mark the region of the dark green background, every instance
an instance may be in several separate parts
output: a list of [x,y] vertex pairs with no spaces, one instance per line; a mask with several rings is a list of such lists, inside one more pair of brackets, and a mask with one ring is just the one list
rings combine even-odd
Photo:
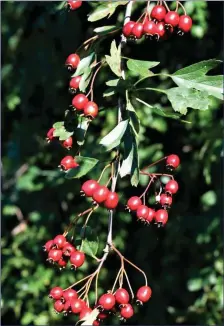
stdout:
[[[2,15],[2,210],[2,324],[39,325],[57,325],[75,324],[75,318],[58,316],[53,312],[52,303],[47,296],[49,289],[57,284],[66,287],[75,281],[75,272],[68,269],[61,273],[47,264],[45,255],[42,251],[42,245],[64,229],[70,218],[88,207],[87,201],[79,198],[80,180],[67,181],[56,168],[66,152],[58,144],[47,145],[45,141],[46,132],[54,122],[63,120],[63,114],[72,100],[67,91],[69,76],[64,67],[65,58],[72,52],[88,37],[92,35],[93,27],[105,25],[122,23],[124,7],[120,6],[110,21],[100,21],[90,25],[85,17],[96,3],[84,4],[78,11],[68,13],[64,10],[57,11],[58,2],[20,2],[6,1],[1,3]],[[186,118],[191,124],[163,118],[151,113],[149,109],[138,104],[137,111],[142,122],[139,149],[141,167],[169,153],[178,153],[182,163],[176,175],[181,190],[175,198],[169,221],[164,230],[158,230],[138,224],[127,212],[117,211],[114,223],[114,242],[120,250],[147,273],[153,292],[151,302],[143,306],[127,324],[185,324],[214,325],[222,324],[223,302],[223,264],[222,253],[221,192],[222,180],[221,167],[222,133],[223,124],[220,103],[214,100],[211,110],[201,112],[190,110]],[[214,1],[206,2],[187,2],[188,12],[192,15],[195,23],[192,33],[181,38],[175,37],[166,42],[154,43],[146,41],[128,46],[125,54],[129,57],[162,62],[160,68],[170,72],[199,61],[213,58],[222,59],[223,3]],[[114,127],[116,116],[116,98],[102,99],[102,90],[105,86],[105,81],[113,77],[106,68],[95,81],[95,99],[104,110],[90,127],[87,143],[83,154],[97,156],[93,144]],[[100,292],[110,289],[120,263],[113,255],[105,265],[100,282]],[[103,209],[92,216],[90,224],[100,234],[101,250],[104,246],[107,230],[107,214]],[[123,204],[131,194],[141,193],[146,181],[142,179],[139,189],[130,188],[128,178],[119,182],[118,188]],[[170,107],[166,97],[153,93],[143,94],[148,103]],[[143,282],[142,276],[132,269],[128,270],[135,291]],[[93,267],[92,258],[88,258],[86,263],[77,274],[78,279],[87,274]],[[171,81],[156,79],[152,87],[172,87]],[[134,5],[134,18],[138,18],[144,4],[140,3]],[[109,53],[110,38],[101,48],[102,53]],[[111,319],[111,323],[118,323],[118,319]],[[97,178],[99,171],[90,175]],[[15,229],[19,224],[19,230],[15,236]]]

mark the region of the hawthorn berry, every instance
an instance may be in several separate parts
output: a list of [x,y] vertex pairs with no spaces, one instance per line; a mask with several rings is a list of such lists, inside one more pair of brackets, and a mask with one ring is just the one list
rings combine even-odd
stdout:
[[69,83],[69,89],[70,93],[74,94],[79,87],[80,82],[81,80],[81,76],[76,76],[72,78],[71,79]]
[[118,194],[115,192],[113,192],[109,191],[106,201],[105,200],[104,205],[107,209],[112,210],[110,209],[115,209],[117,207],[119,200]]
[[135,38],[140,39],[142,37],[143,33],[143,25],[142,23],[138,23],[136,22],[132,30],[132,34]]
[[71,312],[71,301],[66,301],[64,304],[64,308],[63,309],[64,315],[68,315],[66,314]]
[[132,211],[136,211],[142,204],[142,202],[140,198],[136,196],[134,196],[130,198],[127,203],[127,208],[131,210]]
[[100,325],[100,321],[96,320],[93,322],[93,326],[99,326]]
[[152,292],[151,288],[148,286],[143,286],[139,288],[136,295],[138,301],[142,302],[140,303],[144,303],[146,302],[151,298]]
[[172,203],[172,196],[168,196],[167,194],[161,194],[160,199],[160,203],[162,207],[170,207]]
[[166,160],[166,166],[169,168],[176,169],[180,164],[180,160],[178,156],[174,154],[172,154],[168,156]]
[[122,288],[120,288],[116,291],[115,295],[115,299],[118,304],[126,304],[128,303],[130,298],[129,295],[129,294],[126,289]]
[[69,256],[76,251],[76,249],[73,245],[69,243],[65,243],[63,247],[62,252],[64,256]]
[[155,210],[151,208],[148,207],[148,214],[146,218],[145,219],[147,223],[151,223],[153,220],[155,216]]
[[115,297],[113,294],[109,293],[105,294],[104,294],[100,297],[98,302],[101,307],[105,310],[110,310],[114,307],[116,302]]
[[61,160],[60,164],[61,170],[62,168],[65,172],[66,171],[72,168],[76,168],[78,165],[79,167],[79,165],[72,156],[67,156],[65,157]]
[[64,309],[64,304],[61,300],[57,300],[56,302],[55,300],[54,307],[55,311],[59,313],[63,311]]
[[51,262],[57,262],[61,259],[62,255],[62,251],[58,249],[51,249],[48,254],[48,259],[46,260],[49,260]]
[[80,313],[79,318],[80,320],[85,318],[89,315],[91,314],[92,310],[91,308],[87,307],[86,307],[82,309]]
[[77,110],[78,111],[83,111],[85,106],[88,102],[89,101],[87,97],[83,94],[79,94],[77,95],[73,98],[72,103],[73,108]]
[[156,19],[157,21],[161,21],[165,18],[166,14],[166,8],[164,6],[160,5],[155,5],[157,6],[154,6],[152,10],[150,15],[152,19]]
[[122,308],[121,306],[120,314],[122,318],[127,319],[131,318],[133,316],[134,312],[133,308],[131,304],[128,304],[124,305]]
[[135,23],[134,21],[130,21],[126,23],[123,27],[123,34],[125,37],[129,37],[132,36],[132,30],[135,24]]
[[53,241],[54,243],[58,249],[62,249],[66,242],[66,238],[62,235],[57,235],[54,239]]
[[79,8],[80,6],[81,8],[82,2],[83,1],[71,0],[69,1],[67,1],[67,5],[68,5],[70,10],[75,10]]
[[179,14],[175,11],[170,11],[168,12],[167,12],[164,18],[164,22],[167,24],[172,26],[175,27],[178,25],[179,21]]
[[75,252],[71,254],[70,259],[70,261],[71,265],[75,267],[75,268],[80,267],[82,266],[85,260],[85,254],[83,252],[79,251],[75,251]]
[[47,135],[46,139],[49,143],[50,142],[55,138],[53,134],[54,134],[55,128],[52,127],[52,129],[51,127],[47,133]]
[[98,189],[99,185],[97,181],[95,180],[89,180],[87,181],[82,185],[81,190],[85,195],[87,197],[92,197],[95,190]]
[[93,196],[92,197],[95,202],[99,204],[103,203],[107,198],[109,193],[109,191],[107,187],[106,186],[102,186],[98,185],[100,186],[93,192]]
[[156,24],[156,30],[155,34],[158,35],[159,38],[165,37],[164,36],[166,32],[165,27],[165,26],[164,22],[158,22],[160,23]]
[[168,219],[168,214],[166,210],[162,209],[161,209],[157,211],[156,210],[155,217],[155,222],[160,226],[162,225],[163,226],[167,223]]
[[149,209],[146,205],[142,205],[140,206],[139,206],[136,212],[136,215],[138,219],[142,220],[146,220],[148,216],[149,210]]
[[108,314],[104,312],[100,312],[97,317],[97,320],[100,321],[106,319],[108,316]]
[[78,298],[74,300],[71,300],[71,309],[74,314],[79,314],[85,307],[86,309],[86,303],[81,299]]
[[73,53],[74,54],[70,54],[67,58],[65,64],[67,67],[69,71],[71,71],[77,68],[78,65],[80,61],[80,57],[77,54]]
[[170,194],[176,194],[179,188],[178,183],[174,180],[170,180],[165,186],[165,191]]
[[94,119],[98,114],[98,107],[96,103],[91,101],[90,101],[86,103],[84,107],[84,115],[87,117]]
[[50,241],[47,241],[43,247],[44,251],[50,252],[48,251],[50,251],[50,248],[51,250],[54,245],[54,241],[52,240],[48,240]]
[[192,20],[190,16],[186,15],[181,15],[179,19],[179,23],[178,26],[181,31],[186,33],[189,32],[192,26]]
[[51,298],[55,300],[58,300],[62,298],[63,296],[63,292],[62,288],[58,287],[53,287],[55,288],[52,288],[49,294],[49,298]]
[[144,23],[143,32],[143,33],[147,35],[148,36],[152,36],[156,33],[157,27],[156,29],[156,24],[152,21],[147,21]]
[[67,149],[69,150],[69,148],[70,150],[73,144],[73,140],[72,137],[69,137],[69,138],[61,142],[62,146]]
[[72,289],[68,289],[63,292],[63,297],[65,301],[68,301],[73,299],[77,299],[77,295],[78,296],[76,291]]

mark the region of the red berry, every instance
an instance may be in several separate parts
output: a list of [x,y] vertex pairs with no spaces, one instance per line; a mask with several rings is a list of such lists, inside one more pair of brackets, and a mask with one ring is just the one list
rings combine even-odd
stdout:
[[64,245],[62,251],[64,256],[69,256],[77,250],[75,248],[72,244],[68,243],[64,243],[66,244]]
[[85,254],[83,252],[79,251],[75,251],[75,252],[71,254],[70,258],[70,262],[72,266],[73,265],[76,268],[82,266],[85,260]]
[[93,194],[96,189],[98,189],[99,185],[97,181],[95,180],[89,180],[85,182],[82,186],[81,191],[85,193],[84,194],[88,197],[92,197]]
[[144,27],[143,30],[144,34],[150,35],[154,35],[156,32],[156,24],[152,21],[147,21],[144,23]]
[[128,319],[132,317],[134,313],[133,307],[129,304],[126,304],[125,306],[121,308],[120,313],[121,317],[125,318],[123,319]]
[[174,154],[170,155],[169,155],[166,160],[166,164],[169,168],[170,167],[174,169],[177,168],[180,164],[180,160],[178,156]]
[[76,300],[72,300],[71,303],[71,309],[74,314],[79,314],[82,310],[82,309],[86,307],[86,304],[83,300],[79,299],[74,299]]
[[80,313],[79,318],[80,320],[85,318],[92,313],[92,309],[88,307],[85,307],[85,309],[84,307]]
[[78,165],[79,167],[79,165],[72,156],[67,156],[63,158],[60,163],[61,168],[65,171],[66,171],[72,168],[76,168]]
[[49,252],[50,250],[53,246],[54,245],[53,240],[48,240],[50,241],[47,241],[43,247],[44,251],[45,251]]
[[68,262],[64,260],[63,257],[59,259],[61,260],[58,261],[58,264],[60,268],[61,269],[65,267],[66,267],[67,263]]
[[115,296],[113,294],[109,293],[105,294],[104,294],[100,297],[98,302],[101,307],[102,305],[102,308],[106,310],[110,310],[114,307],[116,302],[115,300]]
[[68,289],[63,292],[63,297],[65,301],[69,301],[70,299],[70,301],[74,299],[77,299],[77,292],[75,290],[71,289]]
[[83,1],[71,0],[69,1],[67,1],[67,5],[69,6],[70,10],[75,10],[79,8],[80,6],[81,8],[82,2]]
[[151,208],[148,208],[148,214],[146,218],[147,223],[151,223],[155,216],[155,210]]
[[69,90],[72,92],[70,93],[75,93],[75,92],[79,87],[80,82],[81,80],[81,76],[78,76],[71,78],[69,85]]
[[160,23],[156,24],[156,34],[161,38],[165,35],[166,31],[165,29],[165,25],[164,22],[158,22]]
[[66,242],[66,238],[62,235],[58,235],[54,238],[53,242],[54,240],[54,245],[56,245],[58,249],[62,249]]
[[178,26],[180,30],[186,33],[189,32],[192,26],[192,20],[190,16],[186,15],[184,15],[180,16],[180,17]]
[[100,312],[97,317],[98,320],[103,320],[107,318],[108,316],[108,314],[104,312]]
[[63,311],[64,309],[64,304],[61,300],[57,300],[56,302],[55,300],[54,307],[55,311],[59,313]]
[[142,205],[142,202],[140,198],[136,196],[134,196],[130,198],[127,203],[127,207],[132,211],[136,211],[138,208],[138,207]]
[[84,110],[84,106],[88,103],[88,98],[83,94],[79,94],[75,96],[72,101],[72,105],[76,110],[80,111]]
[[168,219],[168,214],[166,210],[162,209],[161,209],[157,211],[156,210],[155,217],[155,222],[160,225],[164,225],[163,226],[167,223]]
[[101,323],[97,320],[96,320],[93,322],[93,326],[99,326],[100,324]]
[[166,8],[164,6],[160,5],[155,5],[157,6],[154,6],[151,12],[151,18],[156,19],[158,21],[160,21],[164,19],[166,14]]
[[167,12],[164,19],[165,23],[171,25],[171,26],[176,27],[178,25],[179,21],[179,14],[175,11],[170,11],[168,12]]
[[91,101],[90,101],[86,103],[84,107],[84,115],[93,119],[98,115],[98,107],[96,103]]
[[168,194],[161,194],[160,199],[160,204],[164,207],[170,207],[172,203],[172,197],[167,195]]
[[147,302],[151,297],[152,293],[152,291],[150,287],[148,286],[143,286],[139,288],[136,295],[137,299],[138,300],[143,303]]
[[115,192],[109,192],[109,193],[105,202],[104,201],[104,205],[107,209],[111,210],[109,209],[115,209],[117,207],[119,200],[118,194]]
[[122,288],[120,288],[116,291],[115,296],[116,302],[119,304],[127,304],[129,301],[129,293],[127,292],[128,291]]
[[143,205],[142,205],[138,207],[136,214],[137,218],[141,220],[146,220],[148,216],[149,210],[149,208],[147,206]]
[[52,141],[54,139],[54,135],[53,134],[55,130],[55,128],[51,128],[47,133],[47,137],[46,138],[48,142]]
[[98,189],[95,190],[92,197],[95,202],[99,204],[104,202],[107,199],[109,192],[108,188],[105,186],[101,186],[99,185]]
[[48,260],[53,262],[57,262],[61,259],[62,255],[62,251],[58,249],[51,249],[48,254]]
[[49,297],[55,300],[58,300],[62,298],[63,296],[63,292],[62,288],[58,287],[53,287],[55,288],[52,288],[50,292]]
[[63,312],[66,314],[68,311],[70,314],[71,310],[71,302],[70,301],[66,301],[64,304]]
[[131,21],[130,21],[124,25],[123,28],[123,35],[126,37],[130,37],[132,34],[132,30],[135,24],[135,22]]
[[62,146],[67,149],[71,149],[72,145],[73,145],[73,141],[72,137],[69,137],[69,138],[61,142]]
[[172,194],[176,194],[179,188],[178,183],[174,180],[170,180],[165,186],[165,191],[168,193]]
[[76,69],[80,61],[80,57],[76,54],[72,53],[74,54],[70,54],[67,58],[65,64],[68,68],[69,70],[73,70]]
[[138,23],[136,22],[132,30],[132,33],[135,38],[140,39],[142,37],[143,33],[143,25],[142,23]]

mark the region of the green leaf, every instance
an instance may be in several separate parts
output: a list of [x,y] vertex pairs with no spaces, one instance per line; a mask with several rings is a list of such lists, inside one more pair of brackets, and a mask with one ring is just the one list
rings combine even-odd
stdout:
[[83,72],[83,74],[81,78],[79,86],[79,90],[82,92],[86,92],[85,91],[91,79],[91,73],[92,69],[90,67],[86,67]]
[[106,60],[111,69],[114,73],[115,74],[119,77],[121,77],[121,68],[120,70],[121,62],[121,46],[119,45],[118,49],[116,46],[116,42],[114,39],[111,44],[110,52],[111,56],[106,55]]
[[131,175],[131,182],[132,186],[137,186],[139,182],[139,166],[138,151],[136,139],[130,126],[129,126],[126,131],[124,137],[124,155],[123,159],[119,173],[120,173],[121,178],[125,177],[127,175]]
[[189,291],[192,292],[198,291],[202,289],[203,287],[203,283],[201,278],[197,278],[189,280],[187,286]]
[[77,141],[77,144],[80,146],[84,144],[85,140],[85,136],[89,126],[89,120],[81,117],[79,117],[79,123],[76,130],[75,131],[75,137]]
[[106,34],[117,29],[117,26],[113,25],[108,25],[110,26],[104,26],[96,28],[94,30],[95,33],[102,35]]
[[53,134],[55,138],[56,137],[59,137],[59,140],[62,141],[63,141],[67,139],[71,136],[72,136],[74,132],[70,132],[68,131],[63,127],[56,129]]
[[103,93],[103,97],[108,97],[114,95],[116,91],[116,88],[115,87],[111,87],[109,88]]
[[111,79],[113,80],[108,80],[106,83],[107,87],[108,86],[116,87],[117,86],[120,79]]
[[140,130],[140,121],[136,112],[133,106],[130,101],[129,99],[127,102],[127,107],[126,107],[129,112],[130,119],[130,123],[136,135],[138,135]]
[[160,64],[158,63],[160,62],[155,62],[147,61],[137,60],[129,59],[127,62],[127,66],[129,70],[134,72],[137,75],[139,75],[143,77],[150,76],[150,74],[153,74],[149,69],[154,67]]
[[127,128],[129,120],[125,120],[123,121],[122,121],[108,134],[100,141],[100,144],[106,148],[106,151],[108,151],[116,147],[120,144],[122,138]]
[[207,92],[194,89],[187,88],[181,87],[176,87],[168,90],[166,90],[166,93],[170,102],[171,102],[174,111],[179,112],[184,115],[187,113],[187,108],[191,108],[199,110],[207,110],[209,107],[209,102],[210,104],[209,98]]
[[97,241],[90,241],[86,239],[83,240],[81,246],[83,252],[88,255],[92,257],[95,257],[97,253],[99,245],[99,241],[97,237]]
[[118,5],[126,5],[128,1],[112,1],[114,2],[110,2],[97,6],[95,10],[89,15],[88,20],[88,21],[93,22],[97,21],[104,18],[108,16],[108,19],[114,13]]
[[65,176],[67,179],[80,178],[85,175],[96,166],[96,165],[99,161],[97,159],[86,157],[78,156],[76,157],[75,158],[76,162],[80,165],[79,166],[73,169],[71,169],[67,172]]
[[181,87],[190,88],[194,88],[200,91],[206,91],[208,94],[220,99],[223,99],[223,76],[220,75],[216,76],[207,76],[206,73],[212,69],[218,66],[222,61],[213,59],[209,60],[200,62],[179,70],[170,76],[177,85]]
[[78,76],[84,74],[84,73],[86,70],[87,67],[88,69],[92,61],[95,54],[95,52],[93,52],[88,56],[83,58],[80,62],[77,68],[75,73],[71,76],[73,77]]
[[64,126],[64,121],[61,121],[57,122],[53,124],[53,128],[58,129],[59,129]]

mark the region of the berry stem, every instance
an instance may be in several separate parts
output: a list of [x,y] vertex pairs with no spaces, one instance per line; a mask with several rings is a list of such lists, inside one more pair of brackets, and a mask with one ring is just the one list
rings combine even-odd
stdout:
[[145,190],[139,198],[142,198],[144,195],[144,200],[145,198],[145,196],[150,186],[154,180],[155,176],[154,174],[150,175],[149,175],[151,179],[150,180]]
[[93,101],[93,87],[95,79],[97,75],[97,74],[102,67],[104,65],[101,63],[100,65],[96,70],[92,78],[91,84],[90,85],[90,89],[87,95],[86,95],[88,98],[89,94],[91,94],[91,101]]
[[111,291],[111,293],[114,293],[114,290],[116,286],[117,282],[122,271],[122,267],[121,266],[120,270],[119,270],[113,285]]
[[166,159],[168,158],[166,157],[164,157],[151,164],[142,169],[140,172],[144,171],[149,168],[153,166]]
[[163,1],[164,4],[168,12],[170,11],[170,10],[166,2],[167,1]]
[[177,11],[178,7],[179,4],[183,10],[185,16],[186,15],[187,15],[185,8],[181,2],[179,1],[177,1],[177,7],[176,11]]
[[133,300],[134,297],[134,293],[130,283],[128,275],[126,271],[124,269],[124,273],[129,287],[131,294]]
[[103,175],[107,168],[111,166],[111,162],[110,164],[106,165],[102,171],[98,180],[96,181],[99,183]]

